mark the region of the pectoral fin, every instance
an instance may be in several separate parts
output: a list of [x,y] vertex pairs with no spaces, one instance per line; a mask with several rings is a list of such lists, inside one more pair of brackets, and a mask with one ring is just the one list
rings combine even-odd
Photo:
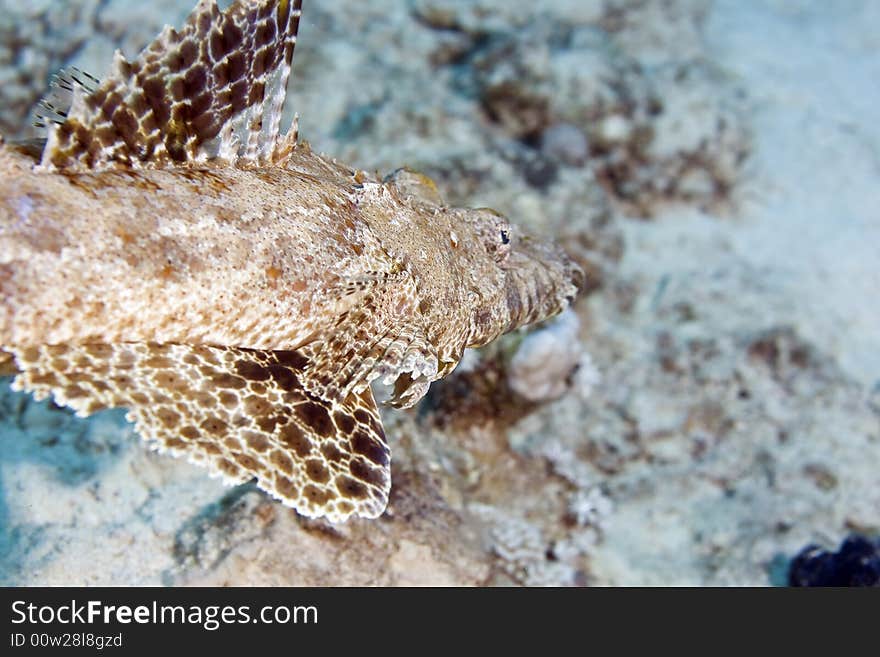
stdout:
[[308,358],[298,351],[262,351],[228,348],[145,343],[75,345],[71,346],[45,346],[14,350],[19,373],[13,385],[43,397],[51,393],[57,401],[85,415],[107,407],[127,407],[138,432],[154,449],[185,457],[236,484],[255,478],[259,487],[304,515],[341,522],[354,515],[370,518],[379,517],[386,507],[390,486],[390,453],[370,387],[337,400],[321,397],[302,384],[310,364]]
[[407,293],[408,287],[404,285],[386,296],[366,294],[356,308],[340,315],[332,330],[318,337],[303,347],[302,352],[310,361],[306,384],[310,391],[326,399],[339,399],[369,387],[370,382],[378,379],[382,384],[395,386],[393,396],[387,403],[398,408],[407,408],[413,405],[425,394],[431,381],[437,379],[438,363],[436,351],[426,338],[424,328],[419,325],[414,310],[415,295]]

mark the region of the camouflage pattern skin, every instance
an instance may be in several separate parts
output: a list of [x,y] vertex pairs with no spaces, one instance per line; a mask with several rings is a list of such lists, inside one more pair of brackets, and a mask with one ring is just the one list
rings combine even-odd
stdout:
[[298,0],[239,0],[222,13],[213,0],[201,0],[180,33],[168,28],[131,64],[117,54],[112,74],[102,83],[72,82],[71,109],[49,108],[48,139],[38,164],[24,148],[0,144],[0,354],[18,373],[13,386],[71,407],[82,415],[121,405],[151,448],[190,459],[233,484],[256,478],[258,486],[306,516],[342,521],[353,515],[374,518],[384,511],[390,487],[390,454],[370,386],[375,379],[393,388],[389,404],[409,408],[423,396],[431,382],[453,371],[466,347],[484,345],[501,334],[558,313],[572,301],[584,276],[559,248],[526,235],[493,210],[447,208],[430,179],[403,169],[382,180],[314,153],[297,137],[295,124],[283,137],[278,129],[301,8]]

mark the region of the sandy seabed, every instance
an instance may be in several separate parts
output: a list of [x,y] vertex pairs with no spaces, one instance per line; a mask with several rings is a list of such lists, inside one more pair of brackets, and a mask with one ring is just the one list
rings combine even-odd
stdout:
[[[386,172],[405,165],[428,173],[451,203],[494,207],[535,232],[555,236],[589,273],[588,290],[564,316],[473,353],[413,411],[383,413],[394,456],[392,501],[384,518],[336,526],[300,518],[248,486],[228,490],[196,467],[144,450],[119,410],[84,419],[4,387],[0,403],[0,581],[9,584],[290,584],[759,585],[784,583],[787,561],[810,542],[834,548],[848,533],[880,534],[880,126],[880,4],[870,1],[550,0],[522,5],[498,0],[378,0],[367,3],[306,3],[288,102],[312,147],[360,168]],[[0,2],[0,133],[24,136],[30,112],[57,68],[73,64],[101,76],[117,47],[131,57],[166,23],[181,24],[192,0]]]

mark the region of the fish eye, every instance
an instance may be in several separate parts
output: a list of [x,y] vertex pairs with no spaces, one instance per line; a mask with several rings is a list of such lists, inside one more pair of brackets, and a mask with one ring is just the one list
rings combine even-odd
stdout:
[[466,211],[465,215],[475,230],[477,236],[487,252],[496,262],[500,264],[505,262],[512,247],[511,239],[512,233],[510,224],[504,215],[490,208],[477,208]]

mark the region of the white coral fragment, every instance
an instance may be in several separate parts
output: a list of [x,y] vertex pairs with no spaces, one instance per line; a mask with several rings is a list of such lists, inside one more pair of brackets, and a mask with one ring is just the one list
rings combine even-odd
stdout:
[[581,396],[587,396],[590,390],[599,381],[599,374],[578,338],[579,320],[574,312],[568,309],[545,328],[535,332],[526,337],[511,360],[508,375],[508,383],[515,392],[526,399],[537,402],[557,399],[575,386]]

